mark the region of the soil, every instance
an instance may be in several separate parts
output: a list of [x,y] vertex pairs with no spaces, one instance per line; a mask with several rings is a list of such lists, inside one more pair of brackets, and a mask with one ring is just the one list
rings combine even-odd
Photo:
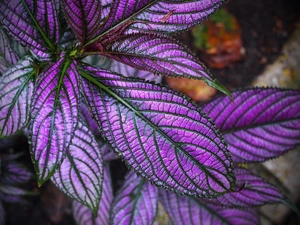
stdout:
[[[215,69],[210,69],[211,73],[227,87],[231,89],[241,87],[249,86],[256,76],[260,74],[268,64],[272,63],[278,56],[284,44],[297,24],[299,18],[300,4],[300,0],[231,0],[226,6],[229,11],[236,17],[241,27],[244,46],[246,53],[245,59],[241,63],[234,64],[227,68],[219,70]],[[10,204],[4,203],[4,207],[6,212],[6,225],[70,225],[75,224],[71,214],[71,202],[48,182],[41,187],[40,191],[41,195],[27,197],[28,202],[26,205]],[[28,152],[28,155],[22,156],[21,160],[29,167],[33,170],[26,138],[22,136],[15,138],[14,143],[10,148],[17,152],[22,151]],[[114,184],[114,192],[121,185],[123,177],[127,169],[120,160],[116,160],[111,164]],[[199,53],[192,45],[191,34],[188,32],[179,37],[191,49],[200,57]],[[37,186],[33,183],[28,186],[33,191],[37,190]]]

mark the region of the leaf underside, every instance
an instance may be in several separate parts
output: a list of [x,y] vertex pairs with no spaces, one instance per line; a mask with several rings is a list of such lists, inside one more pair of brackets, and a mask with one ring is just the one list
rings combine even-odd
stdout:
[[159,186],[188,195],[207,196],[217,196],[233,188],[235,182],[230,157],[226,149],[226,145],[210,120],[194,105],[173,90],[150,83],[142,82],[138,79],[125,78],[105,70],[85,66],[84,70],[89,72],[79,71],[83,77],[83,86],[86,98],[103,136],[132,169],[142,176],[150,180]]
[[279,156],[289,150],[299,146],[300,142],[300,91],[274,88],[256,88],[246,90],[233,92],[232,99],[225,97],[220,97],[204,105],[203,109],[212,119],[223,134],[225,139],[228,144],[228,148],[232,155],[233,161],[241,163],[260,162]]

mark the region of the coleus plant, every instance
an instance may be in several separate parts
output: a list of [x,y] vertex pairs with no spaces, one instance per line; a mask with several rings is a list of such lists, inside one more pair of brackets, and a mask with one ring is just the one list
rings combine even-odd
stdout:
[[[244,169],[234,166],[234,162],[239,163],[262,161],[279,155],[299,144],[299,92],[295,91],[272,89],[258,89],[235,93],[231,99],[222,97],[204,106],[205,113],[185,96],[166,87],[139,78],[155,80],[154,75],[161,75],[201,79],[228,95],[230,94],[183,45],[169,36],[185,30],[200,22],[223,4],[223,0],[193,0],[185,1],[147,0],[125,0],[119,1],[101,0],[41,0],[0,0],[1,40],[0,70],[3,74],[0,81],[0,137],[7,137],[25,129],[29,137],[32,158],[40,185],[50,178],[62,191],[80,203],[74,203],[75,214],[83,216],[76,220],[81,224],[116,224],[131,224],[138,223],[151,224],[155,215],[157,198],[161,199],[170,215],[174,215],[174,224],[185,220],[177,215],[175,202],[183,202],[182,210],[192,211],[198,207],[199,213],[207,215],[208,221],[217,221],[229,224],[239,224],[237,220],[225,219],[233,214],[237,217],[243,215],[250,220],[255,212],[238,209],[225,209],[209,204],[244,207],[273,202],[283,201],[284,197],[272,186]],[[114,157],[107,146],[100,143],[100,135],[110,147],[140,177],[130,174],[117,197],[113,200],[108,169],[105,160]],[[254,185],[250,182],[258,183],[261,189],[274,190],[271,195],[266,194],[254,203],[234,195],[246,192]],[[112,68],[96,67],[85,62],[85,57],[97,55],[114,60]],[[6,32],[16,41],[30,49],[31,54],[20,59],[9,43]],[[193,197],[185,198],[157,189],[163,187],[171,191]],[[221,200],[199,200],[199,197],[225,199]],[[97,214],[99,208],[102,216],[94,218],[91,212]],[[137,204],[142,211],[136,212]],[[259,191],[250,189],[253,194]],[[259,220],[252,220],[254,225]],[[145,180],[151,181],[154,186]]]

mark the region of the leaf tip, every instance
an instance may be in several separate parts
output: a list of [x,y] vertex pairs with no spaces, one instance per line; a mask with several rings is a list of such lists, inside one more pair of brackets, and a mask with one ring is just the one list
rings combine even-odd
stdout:
[[220,91],[231,98],[232,100],[232,95],[230,91],[222,84],[216,79],[211,80],[209,79],[204,79],[205,82],[210,86]]

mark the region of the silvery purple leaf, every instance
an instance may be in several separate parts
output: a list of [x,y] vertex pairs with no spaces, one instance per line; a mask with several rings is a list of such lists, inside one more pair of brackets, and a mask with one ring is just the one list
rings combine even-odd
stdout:
[[180,77],[186,77],[196,79],[202,79],[211,86],[223,92],[228,95],[230,95],[227,89],[209,74],[206,68],[199,62],[195,56],[186,49],[187,48],[175,40],[166,36],[142,33],[131,35],[123,35],[117,40],[107,45],[104,53],[107,57],[112,58],[123,63],[141,70],[145,70],[158,75],[162,75]]
[[147,81],[152,81],[158,84],[162,82],[162,76],[160,75],[155,75],[152,73],[147,71],[139,70],[130,66],[124,64],[115,60],[113,60],[111,64],[110,70],[112,70],[112,71],[123,75],[127,77],[134,77],[143,79]]
[[127,33],[136,32],[143,32],[166,33],[170,33],[172,34],[176,32],[185,30],[203,21],[224,3],[226,1],[220,0],[193,0],[185,1],[181,0],[169,1],[161,0],[163,1],[157,1],[145,10],[135,16],[133,20],[142,21],[142,22],[133,23]]
[[79,121],[70,145],[67,151],[65,159],[59,168],[52,177],[52,180],[59,189],[75,200],[85,205],[96,213],[98,208],[102,190],[103,174],[103,162],[102,157],[99,151],[99,147],[92,133],[89,128]]
[[28,169],[26,169],[23,165],[13,161],[8,162],[10,163],[2,162],[1,160],[1,170],[0,183],[11,185],[20,184],[24,183],[29,181],[32,175],[31,174]]
[[165,190],[159,189],[159,199],[162,203],[174,225],[180,225],[184,224],[191,225],[252,225],[260,225],[258,214],[254,209],[244,209],[226,208],[220,207],[205,203],[199,199],[194,198],[185,196],[181,196],[177,194],[164,191]]
[[101,23],[101,1],[99,0],[64,0],[63,3],[66,18],[69,25],[73,31],[79,41],[83,44],[91,39],[99,30]]
[[58,18],[60,1],[58,0],[21,0],[26,7],[24,8],[28,8],[32,15],[31,19],[33,24],[37,29],[40,33],[40,36],[47,42],[45,43],[49,45],[46,40],[49,38],[50,39],[52,43],[57,43],[60,39],[60,28]]
[[76,63],[62,58],[59,61],[50,65],[39,75],[39,79],[37,80],[32,101],[32,106],[31,113],[32,119],[30,125],[30,135],[29,140],[31,144],[31,155],[36,169],[39,186],[40,185],[50,178],[55,171],[60,165],[65,156],[67,150],[69,146],[77,123],[77,119],[79,112],[79,103],[80,99],[79,84],[79,76],[76,69]]
[[29,118],[29,108],[31,103],[31,99],[33,92],[33,80],[32,82],[33,70],[30,64],[30,58],[24,58],[4,73],[0,80],[0,136],[10,136],[14,134],[22,129],[27,125]]
[[120,189],[118,194],[114,199],[111,209],[110,216],[110,224],[120,225],[118,224],[127,225],[131,225],[135,224],[140,225],[145,225],[152,224],[154,220],[156,213],[157,209],[158,191],[157,187],[151,185],[151,183],[146,181],[132,172],[129,172],[125,178],[125,182]]
[[289,150],[294,148],[300,144],[300,92],[295,90],[289,90],[274,88],[256,88],[240,91],[234,91],[232,99],[223,96],[218,98],[203,106],[203,111],[209,115],[223,133],[224,137],[228,144],[228,148],[232,155],[233,161],[241,163],[245,163],[263,161],[279,156]]
[[239,168],[235,168],[236,182],[237,180],[236,187],[242,187],[242,189],[235,192],[227,193],[215,199],[205,200],[206,202],[215,204],[219,206],[234,207],[243,207],[245,208],[261,206],[261,205],[268,204],[280,203],[285,202],[285,198],[275,186],[269,183],[260,177],[253,174],[247,169]]
[[73,201],[73,215],[75,220],[78,225],[108,225],[109,219],[109,213],[113,199],[112,185],[110,173],[109,168],[110,167],[106,166],[104,168],[104,178],[102,188],[102,194],[100,202],[98,211],[95,218],[91,210],[84,205],[76,201]]
[[[17,41],[23,45],[29,47],[35,54],[41,58],[46,58],[50,56],[47,53],[47,46],[44,40],[47,38],[39,26],[38,24],[33,24],[38,22],[32,16],[32,12],[30,12],[24,0],[2,0],[0,3],[0,20],[2,23],[4,28],[8,30],[9,34]],[[49,41],[47,44],[53,45]],[[42,32],[44,36],[41,35]]]
[[151,83],[142,82],[138,79],[125,78],[112,72],[93,67],[85,66],[83,71],[79,71],[83,77],[83,88],[93,114],[99,126],[103,136],[125,162],[139,174],[158,185],[184,194],[202,196],[217,196],[234,188],[235,180],[231,163],[231,159],[221,136],[216,129],[214,124],[193,104],[178,93],[168,88],[159,86]]
[[113,27],[118,26],[121,22],[128,21],[137,21],[130,27],[129,32],[144,32],[169,33],[185,30],[199,23],[205,19],[225,2],[221,0],[191,0],[187,1],[179,0],[172,1],[160,0],[152,0],[148,1],[144,0],[117,0],[110,3],[112,1],[106,1],[105,6],[111,10],[106,20],[106,22],[101,32],[111,29]]
[[0,76],[5,71],[12,65],[16,63],[19,59],[19,57],[18,55],[11,46],[9,38],[7,36],[2,28],[0,26]]
[[81,105],[80,109],[81,113],[81,117],[83,120],[87,125],[94,135],[98,137],[99,135],[100,137],[100,132],[98,126],[95,121],[92,117],[88,104],[84,101],[81,101]]

